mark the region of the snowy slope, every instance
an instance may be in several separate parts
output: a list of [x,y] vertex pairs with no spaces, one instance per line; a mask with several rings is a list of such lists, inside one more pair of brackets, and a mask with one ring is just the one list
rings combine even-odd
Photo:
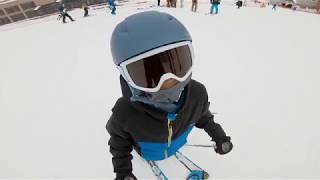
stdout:
[[[193,77],[206,85],[211,103],[211,110],[216,113],[216,119],[232,137],[235,148],[233,152],[225,156],[219,156],[211,149],[187,147],[181,150],[217,178],[320,178],[320,149],[319,138],[320,116],[318,112],[320,99],[319,68],[320,16],[280,9],[275,12],[269,7],[265,8],[249,7],[238,10],[229,2],[222,5],[221,12],[218,16],[205,15],[209,9],[209,4],[205,1],[201,1],[198,14],[190,12],[190,2],[182,9],[154,8],[160,11],[168,12],[174,15],[186,25],[193,37],[196,60]],[[119,75],[112,63],[109,44],[110,36],[115,25],[128,15],[138,12],[136,4],[119,8],[117,17],[105,13],[105,9],[90,10],[94,16],[82,18],[82,10],[75,10],[70,13],[77,21],[63,25],[53,16],[38,20],[0,27],[0,178],[113,178],[111,159],[107,145],[108,135],[104,128],[114,103],[120,95]],[[134,157],[134,173],[139,177],[147,179],[152,178],[151,172],[139,157]],[[189,138],[191,144],[210,144],[209,138],[204,132],[195,129]],[[169,161],[166,169],[172,178],[181,178],[183,169],[174,167]]]

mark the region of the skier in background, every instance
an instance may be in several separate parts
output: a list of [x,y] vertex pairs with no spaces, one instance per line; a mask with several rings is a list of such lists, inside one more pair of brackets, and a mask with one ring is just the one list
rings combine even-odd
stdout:
[[192,0],[192,5],[191,10],[192,12],[196,12],[197,10],[198,0]]
[[58,7],[58,9],[60,13],[61,17],[62,15],[63,23],[66,23],[66,17],[67,17],[72,21],[74,21],[74,19],[68,14],[66,9],[64,3],[60,3]]
[[89,7],[88,7],[87,3],[83,2],[82,4],[82,8],[84,11],[84,17],[87,17],[89,15],[88,12]]
[[176,0],[167,0],[167,7],[174,7],[175,9],[176,5]]
[[[165,159],[175,154],[186,142],[187,137],[194,127],[202,129],[209,135],[216,145],[215,152],[219,154],[229,153],[234,148],[230,138],[219,124],[214,121],[214,117],[209,108],[208,94],[204,85],[192,79],[192,67],[194,63],[194,59],[191,36],[183,24],[174,17],[165,13],[154,11],[146,11],[128,17],[117,25],[113,31],[110,44],[113,60],[120,72],[120,82],[123,96],[117,100],[112,110],[112,114],[105,127],[110,135],[109,143],[116,180],[132,180],[137,179],[132,172],[132,165],[131,161],[133,157],[131,153],[134,148],[143,159],[153,161]],[[163,34],[160,36],[153,35],[159,33]],[[147,23],[149,28],[144,28]]]
[[238,7],[239,10],[241,6],[242,8],[243,2],[240,0],[239,0],[236,2],[236,6]]
[[160,4],[161,0],[157,0],[157,5],[160,6]]
[[166,0],[167,2],[166,6],[167,4],[167,7],[171,7],[171,0]]
[[115,0],[108,0],[109,7],[111,11],[112,16],[113,15],[116,15],[116,7]]
[[276,10],[276,6],[278,5],[274,4],[273,5],[272,10]]
[[177,0],[171,0],[171,7],[172,7],[176,8]]
[[213,14],[214,9],[215,10],[215,14],[218,14],[220,2],[220,0],[210,0],[211,5],[210,14]]
[[243,2],[243,6],[247,6],[247,0],[244,0]]

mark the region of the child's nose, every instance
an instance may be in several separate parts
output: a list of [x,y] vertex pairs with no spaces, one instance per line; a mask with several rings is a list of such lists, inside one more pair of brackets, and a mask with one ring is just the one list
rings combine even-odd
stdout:
[[162,85],[160,89],[162,90],[171,88],[177,84],[179,82],[177,80],[173,79],[169,79],[165,81]]

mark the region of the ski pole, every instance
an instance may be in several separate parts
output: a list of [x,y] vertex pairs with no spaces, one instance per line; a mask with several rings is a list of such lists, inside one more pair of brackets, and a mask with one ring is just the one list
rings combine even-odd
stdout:
[[207,145],[193,144],[186,144],[186,146],[199,147],[212,148],[216,149],[216,145],[215,144],[211,145]]

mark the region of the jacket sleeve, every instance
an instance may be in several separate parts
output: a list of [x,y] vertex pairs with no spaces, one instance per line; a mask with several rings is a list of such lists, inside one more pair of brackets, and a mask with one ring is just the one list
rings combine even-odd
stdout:
[[208,102],[208,97],[206,93],[206,98],[205,102],[203,106],[202,113],[200,118],[196,124],[196,127],[199,128],[204,129],[212,139],[213,141],[218,142],[222,140],[226,137],[226,134],[223,129],[218,123],[214,122],[214,118],[213,114],[209,111],[210,102]]
[[131,152],[133,148],[133,143],[132,139],[129,134],[123,131],[119,124],[116,120],[114,114],[112,114],[106,126],[107,131],[110,135],[109,143],[108,143],[110,147],[110,152],[113,156],[112,161],[114,169],[114,171],[117,175],[117,178],[125,177],[126,176],[132,174],[132,162],[131,164],[132,157]]

